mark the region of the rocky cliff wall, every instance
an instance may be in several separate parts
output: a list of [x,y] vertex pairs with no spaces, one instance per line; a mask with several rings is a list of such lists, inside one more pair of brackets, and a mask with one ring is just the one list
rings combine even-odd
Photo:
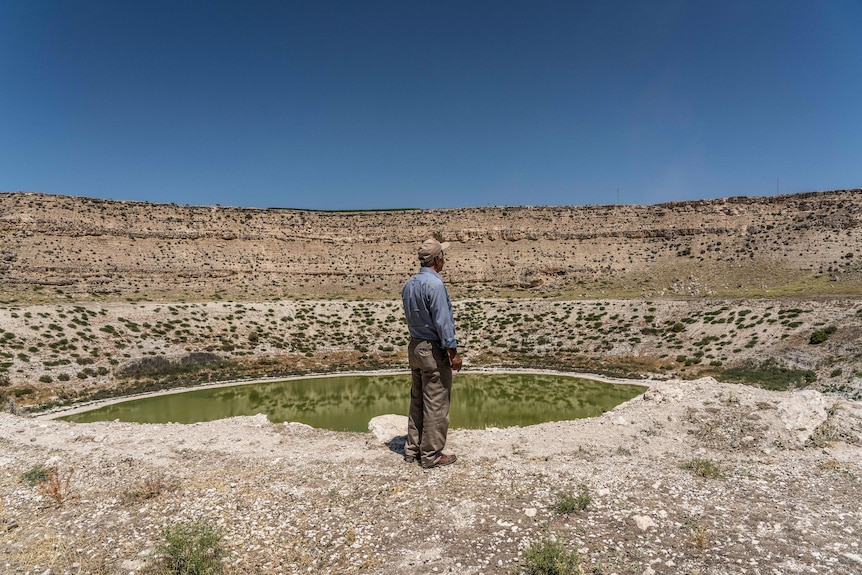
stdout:
[[49,289],[75,299],[92,297],[241,298],[304,297],[391,297],[416,266],[414,253],[421,239],[433,235],[452,244],[445,274],[455,293],[483,295],[560,295],[569,297],[768,294],[811,288],[821,293],[858,293],[862,255],[862,189],[752,198],[740,197],[645,206],[500,207],[356,212],[331,212],[158,204],[27,193],[0,193],[0,290],[10,295]]

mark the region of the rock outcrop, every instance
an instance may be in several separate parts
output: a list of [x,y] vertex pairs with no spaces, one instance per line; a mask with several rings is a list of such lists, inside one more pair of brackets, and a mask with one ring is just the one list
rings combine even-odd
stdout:
[[826,292],[858,291],[862,254],[862,189],[755,198],[729,198],[646,206],[494,207],[366,212],[320,212],[283,209],[184,206],[23,193],[0,193],[0,290],[15,293],[49,286],[73,298],[161,296],[168,299],[179,297],[269,298],[288,296],[385,296],[396,292],[404,276],[416,267],[414,252],[421,238],[433,235],[454,244],[446,273],[455,292],[549,294],[601,297],[616,292],[652,297],[774,292],[817,277],[828,278]]

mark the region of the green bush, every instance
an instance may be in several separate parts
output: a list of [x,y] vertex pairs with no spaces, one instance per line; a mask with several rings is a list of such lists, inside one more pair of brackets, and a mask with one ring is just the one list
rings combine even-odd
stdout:
[[40,464],[33,467],[29,470],[21,474],[21,480],[32,486],[48,481],[48,475],[51,470]]
[[558,514],[567,514],[576,511],[584,511],[592,501],[592,497],[589,488],[586,484],[579,484],[577,496],[570,493],[560,493],[557,500],[552,508]]
[[163,533],[164,541],[159,544],[157,550],[158,557],[154,572],[160,575],[219,575],[224,572],[221,560],[225,553],[221,544],[223,535],[219,529],[207,520],[197,520],[193,522],[181,523],[165,529]]
[[694,458],[682,464],[682,468],[692,471],[697,476],[705,478],[720,478],[723,474],[721,468],[711,460],[698,458]]
[[727,369],[717,374],[715,378],[731,383],[739,383],[759,387],[770,390],[783,391],[793,387],[801,386],[815,382],[817,378],[816,373],[811,370],[801,370],[782,367],[774,360],[770,359],[760,364],[748,363],[742,366]]
[[532,575],[576,575],[579,571],[579,562],[576,550],[567,551],[563,542],[559,540],[546,539],[532,543],[525,551],[523,560],[514,570],[515,574]]
[[830,335],[834,333],[838,329],[834,326],[830,326],[822,330],[817,330],[810,335],[809,343],[813,345],[817,345],[824,342],[828,339]]

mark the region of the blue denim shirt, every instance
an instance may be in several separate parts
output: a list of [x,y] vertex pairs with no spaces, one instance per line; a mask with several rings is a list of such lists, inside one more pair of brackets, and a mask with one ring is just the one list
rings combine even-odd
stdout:
[[424,267],[407,281],[402,290],[402,301],[405,315],[411,337],[437,341],[442,348],[457,348],[452,307],[449,295],[439,274],[430,267]]

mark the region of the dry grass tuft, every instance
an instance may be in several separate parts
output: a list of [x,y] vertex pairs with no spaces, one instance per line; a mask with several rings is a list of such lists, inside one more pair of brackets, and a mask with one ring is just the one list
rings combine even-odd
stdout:
[[[10,558],[16,564],[33,566],[33,572],[44,573],[61,573],[65,572],[86,573],[92,575],[106,575],[110,573],[105,556],[101,553],[83,553],[81,549],[75,549],[72,544],[59,533],[51,531],[39,536],[29,537],[26,545],[11,553]],[[74,565],[74,571],[67,571]]]
[[153,475],[146,477],[123,494],[122,501],[125,503],[135,503],[153,499],[165,492],[173,490],[176,487],[173,481],[167,479],[164,473],[158,473]]
[[707,479],[719,479],[724,476],[724,472],[719,465],[708,459],[698,458],[693,458],[680,465],[681,468],[691,471],[696,476]]
[[15,528],[16,526],[12,520],[6,517],[4,513],[5,503],[4,499],[0,498],[0,533],[4,533],[11,530]]
[[71,491],[71,479],[74,472],[74,468],[69,468],[64,474],[58,468],[51,468],[46,471],[46,479],[38,483],[37,488],[40,494],[50,499],[59,507],[69,498]]
[[692,545],[700,549],[706,549],[710,547],[712,540],[712,535],[706,527],[702,525],[698,525],[692,529],[689,540]]

